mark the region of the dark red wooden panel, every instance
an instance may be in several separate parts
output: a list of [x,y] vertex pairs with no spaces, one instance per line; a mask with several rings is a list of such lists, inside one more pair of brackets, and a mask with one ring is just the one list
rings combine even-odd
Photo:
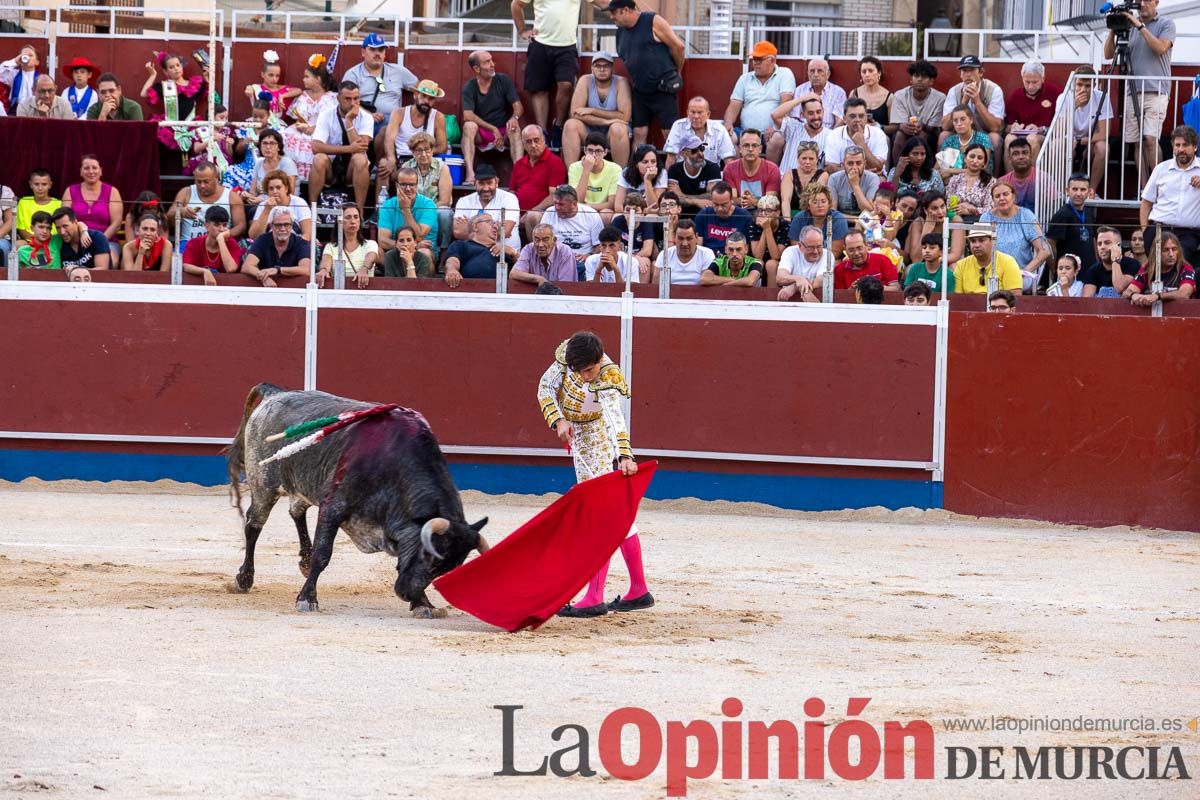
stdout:
[[637,318],[635,322],[633,373],[633,435],[638,447],[690,450],[900,460],[929,460],[932,452],[935,331],[932,327]]
[[5,430],[149,435],[228,436],[250,388],[263,380],[298,389],[303,383],[304,309],[294,309],[72,301],[3,301],[5,328],[15,335],[0,337],[0,360],[11,379],[0,382],[0,406]]
[[1192,344],[1200,335],[1200,322],[1194,319],[980,314],[951,315],[945,506],[953,511],[984,516],[1019,517],[1095,525],[1131,524],[1200,531],[1200,406],[1196,399],[1200,354]]
[[318,318],[318,388],[358,399],[399,403],[419,410],[427,417],[442,443],[526,447],[556,447],[558,443],[545,426],[536,401],[537,382],[552,361],[556,347],[577,330],[593,330],[604,340],[609,357],[620,360],[619,318],[536,314],[322,309]]

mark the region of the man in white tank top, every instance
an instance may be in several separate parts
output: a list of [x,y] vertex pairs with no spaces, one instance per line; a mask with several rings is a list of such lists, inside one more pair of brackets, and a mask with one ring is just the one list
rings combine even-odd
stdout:
[[384,139],[385,155],[377,165],[379,180],[386,182],[395,174],[396,165],[410,158],[412,154],[408,146],[410,138],[420,132],[429,133],[435,140],[434,155],[443,154],[449,151],[446,128],[445,115],[437,111],[435,107],[438,100],[444,97],[445,93],[436,82],[427,79],[419,82],[414,90],[414,105],[396,109],[391,113]]
[[215,205],[225,208],[229,212],[231,220],[228,236],[233,240],[246,235],[247,226],[244,206],[241,195],[221,186],[217,167],[208,161],[198,164],[193,172],[194,184],[179,190],[167,212],[169,231],[173,233],[176,215],[180,215],[180,237],[175,246],[180,249],[192,238],[206,234],[204,215],[208,208]]

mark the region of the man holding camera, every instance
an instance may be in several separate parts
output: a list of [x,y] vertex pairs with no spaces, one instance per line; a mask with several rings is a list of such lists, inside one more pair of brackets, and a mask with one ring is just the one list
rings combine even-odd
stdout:
[[[1127,80],[1124,142],[1142,142],[1138,152],[1140,182],[1144,184],[1149,173],[1159,162],[1159,141],[1167,111],[1170,92],[1171,61],[1170,54],[1176,35],[1175,22],[1157,15],[1159,0],[1142,0],[1137,11],[1115,11],[1111,13],[1124,16],[1132,27],[1129,37],[1128,52],[1128,73],[1139,78]],[[1116,53],[1116,37],[1111,24],[1104,45],[1104,58],[1113,59]],[[1130,0],[1130,5],[1137,7],[1137,0]]]

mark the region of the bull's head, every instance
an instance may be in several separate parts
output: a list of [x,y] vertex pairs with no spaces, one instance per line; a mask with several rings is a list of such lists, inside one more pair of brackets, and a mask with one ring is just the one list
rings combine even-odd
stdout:
[[409,601],[415,601],[424,591],[433,579],[461,565],[473,549],[482,554],[489,549],[489,544],[480,532],[488,521],[486,517],[472,524],[438,517],[428,520],[421,529],[419,550],[406,562],[402,555],[396,566],[399,574],[396,585],[396,594]]

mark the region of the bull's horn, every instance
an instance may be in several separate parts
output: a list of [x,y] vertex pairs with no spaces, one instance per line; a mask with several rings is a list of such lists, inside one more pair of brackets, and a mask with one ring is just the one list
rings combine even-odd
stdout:
[[477,534],[477,544],[476,548],[481,555],[485,553],[490,549],[490,545],[482,534]]
[[423,549],[431,556],[436,559],[442,559],[441,555],[434,546],[432,540],[433,535],[444,535],[448,530],[450,525],[449,521],[443,518],[433,518],[426,522],[421,531],[421,541]]

